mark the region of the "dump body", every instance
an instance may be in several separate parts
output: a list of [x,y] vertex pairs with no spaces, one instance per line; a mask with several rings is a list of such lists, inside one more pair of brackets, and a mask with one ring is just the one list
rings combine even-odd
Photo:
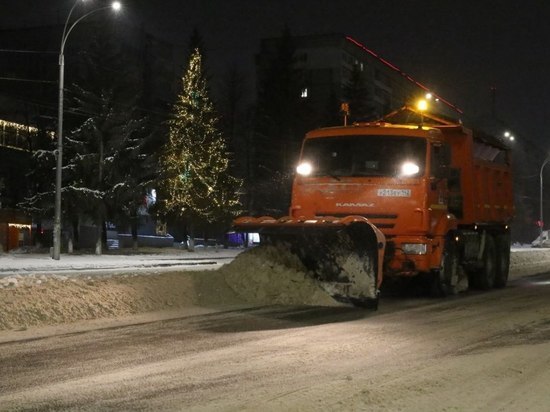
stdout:
[[440,126],[439,128],[450,145],[452,154],[451,167],[460,172],[458,179],[452,177],[449,182],[449,187],[451,200],[461,200],[457,197],[462,195],[462,202],[451,208],[458,220],[459,225],[492,224],[507,224],[512,219],[514,211],[513,202],[512,177],[510,153],[508,149],[493,138],[480,133],[476,135],[461,126]]

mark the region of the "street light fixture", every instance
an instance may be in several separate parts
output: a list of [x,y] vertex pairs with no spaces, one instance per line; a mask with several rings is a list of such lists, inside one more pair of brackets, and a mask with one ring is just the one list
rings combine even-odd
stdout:
[[80,21],[95,13],[105,9],[112,8],[115,12],[121,10],[121,3],[117,1],[113,2],[111,5],[97,8],[83,15],[69,25],[72,14],[78,4],[87,0],[76,0],[71,9],[68,15],[65,23],[61,40],[59,58],[59,86],[58,109],[57,152],[56,179],[55,204],[55,209],[52,258],[56,260],[60,260],[61,242],[61,201],[62,179],[63,121],[64,78],[64,50],[67,39],[74,28]]
[[540,246],[542,246],[542,239],[544,222],[543,217],[543,170],[545,166],[549,161],[550,163],[550,156],[548,156],[543,163],[540,170],[540,202],[539,217],[540,239],[539,237],[540,242]]
[[425,99],[419,99],[416,103],[416,108],[420,113],[420,124],[423,125],[424,121],[424,112],[427,111],[428,107],[428,101]]

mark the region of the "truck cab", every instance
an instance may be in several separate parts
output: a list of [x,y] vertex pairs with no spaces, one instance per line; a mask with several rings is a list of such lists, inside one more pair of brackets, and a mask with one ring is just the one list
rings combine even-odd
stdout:
[[343,217],[353,215],[365,217],[386,236],[386,274],[414,274],[427,271],[439,265],[440,253],[433,253],[441,249],[442,235],[452,227],[456,227],[456,219],[447,213],[447,175],[450,164],[449,150],[441,131],[435,128],[412,126],[398,126],[387,123],[366,123],[346,127],[318,129],[307,134],[303,144],[300,162],[293,185],[290,215],[295,218],[318,218],[324,216]]

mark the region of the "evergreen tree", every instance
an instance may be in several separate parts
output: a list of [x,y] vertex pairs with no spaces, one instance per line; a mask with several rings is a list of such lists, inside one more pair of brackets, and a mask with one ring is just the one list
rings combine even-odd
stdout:
[[[195,27],[192,32],[188,44],[186,60],[186,64],[189,65],[192,57],[195,53],[197,49],[199,53],[204,59],[205,52],[203,40],[201,35],[197,28]],[[204,77],[206,68],[204,64],[200,67],[203,72],[202,74]]]
[[362,72],[360,68],[359,64],[354,64],[349,81],[347,83],[344,88],[343,93],[345,100],[349,103],[350,117],[347,122],[350,123],[357,121],[364,121],[373,120],[376,116],[373,105],[371,104],[369,92]]
[[226,143],[218,128],[218,118],[208,94],[207,83],[203,73],[201,54],[197,48],[192,55],[183,79],[182,90],[173,108],[173,117],[169,122],[169,138],[160,159],[160,174],[159,189],[163,211],[167,215],[183,218],[186,222],[188,231],[193,239],[193,227],[202,220],[209,222],[226,221],[236,214],[239,206],[238,193],[241,182],[228,173],[229,161],[226,151]]
[[106,241],[105,221],[114,221],[118,223],[131,224],[135,242],[137,238],[137,229],[138,209],[143,202],[145,186],[152,172],[145,167],[147,157],[143,152],[143,146],[147,141],[148,133],[143,126],[145,121],[133,112],[137,98],[135,91],[139,90],[138,75],[132,69],[132,65],[127,56],[109,41],[110,36],[106,33],[101,33],[96,38],[86,56],[86,69],[78,85],[72,85],[71,104],[72,112],[85,116],[86,120],[66,137],[65,148],[65,165],[63,169],[64,186],[63,191],[63,207],[67,219],[73,223],[74,237],[78,242],[78,228],[82,217],[91,219],[97,226],[96,253],[102,253],[102,246]]
[[31,157],[29,171],[26,176],[28,183],[28,196],[21,202],[17,206],[23,210],[27,214],[32,216],[37,225],[34,242],[44,245],[51,245],[51,239],[46,237],[41,231],[42,225],[42,220],[50,218],[54,215],[54,211],[56,156],[55,152],[57,148],[56,144],[46,132],[40,131],[37,143]]
[[[269,60],[260,63],[258,93],[258,123],[256,127],[260,141],[257,150],[261,164],[268,170],[268,175],[277,171],[281,172],[291,165],[289,144],[301,141],[302,136],[297,138],[298,130],[297,120],[299,119],[300,105],[301,77],[295,63],[295,48],[293,39],[289,32],[286,28]],[[267,144],[260,143],[264,138]]]
[[99,97],[89,92],[79,89],[83,99],[78,99],[80,107],[95,113],[66,138],[66,165],[64,169],[64,195],[65,209],[77,228],[80,215],[91,217],[98,229],[96,245],[96,253],[101,253],[101,245],[104,241],[106,220],[137,225],[137,210],[142,202],[144,191],[143,187],[147,180],[144,163],[146,157],[142,152],[142,147],[145,141],[141,119],[133,119],[131,115],[115,105],[112,95],[106,93]]
[[265,58],[258,62],[258,97],[253,140],[253,159],[254,163],[251,190],[254,197],[251,202],[253,209],[252,213],[281,215],[285,213],[289,203],[291,182],[294,166],[297,160],[304,133],[310,128],[306,102],[301,99],[301,92],[304,85],[304,74],[297,64],[295,41],[286,27],[283,34],[273,49],[269,48],[259,54]]
[[333,89],[328,97],[327,102],[326,108],[320,124],[321,127],[328,127],[342,125],[344,124],[342,108],[342,102],[337,96]]
[[[141,218],[146,188],[156,170],[156,163],[153,151],[157,148],[151,138],[151,130],[155,124],[137,113],[139,109],[136,104],[142,97],[144,76],[139,54],[125,52],[116,40],[120,34],[115,26],[105,25],[102,21],[101,30],[93,24],[81,28],[89,30],[91,39],[79,53],[78,63],[70,66],[79,70],[67,73],[71,84],[66,89],[64,152],[62,194],[62,220],[65,230],[71,227],[72,239],[78,247],[79,228],[82,223],[95,223],[98,229],[96,252],[101,253],[101,247],[105,242],[105,221],[110,221],[125,229],[130,226],[134,241],[137,246],[137,226]],[[50,146],[36,151],[33,155],[30,177],[32,195],[19,205],[39,222],[41,217],[50,217],[54,214],[55,144],[48,138]]]
[[31,160],[31,168],[27,176],[30,183],[30,196],[23,201],[17,205],[28,214],[32,215],[34,219],[39,219],[52,216],[54,212],[55,174],[56,160],[54,150],[47,150],[41,149],[33,152]]
[[218,106],[221,116],[220,124],[223,135],[226,137],[228,149],[234,158],[234,162],[231,163],[233,174],[240,177],[246,176],[248,147],[247,137],[250,128],[247,123],[245,101],[246,89],[245,84],[246,76],[235,67],[231,67],[224,75],[222,79],[220,97]]

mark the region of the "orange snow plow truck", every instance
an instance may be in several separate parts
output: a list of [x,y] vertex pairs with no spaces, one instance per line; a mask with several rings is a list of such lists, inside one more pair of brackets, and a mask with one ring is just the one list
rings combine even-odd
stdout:
[[499,139],[467,129],[460,124],[427,117],[407,108],[421,120],[416,124],[392,124],[390,114],[383,121],[317,129],[306,133],[293,185],[289,216],[280,218],[266,217],[240,217],[233,222],[235,229],[242,232],[259,232],[262,244],[282,245],[300,258],[306,269],[334,299],[376,309],[383,278],[428,277],[431,292],[442,296],[456,293],[459,276],[467,276],[469,288],[487,289],[504,287],[507,282],[510,257],[510,238],[509,223],[514,213],[510,151]]

